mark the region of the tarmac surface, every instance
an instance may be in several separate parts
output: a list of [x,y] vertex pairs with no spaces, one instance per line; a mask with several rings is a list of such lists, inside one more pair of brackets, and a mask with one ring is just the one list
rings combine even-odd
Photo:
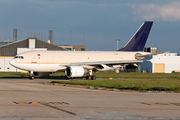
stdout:
[[22,79],[0,79],[0,120],[180,120],[180,93],[158,93],[136,92],[129,92],[115,91],[101,90],[71,87],[55,85],[43,84],[52,81],[48,79],[38,79],[34,80]]

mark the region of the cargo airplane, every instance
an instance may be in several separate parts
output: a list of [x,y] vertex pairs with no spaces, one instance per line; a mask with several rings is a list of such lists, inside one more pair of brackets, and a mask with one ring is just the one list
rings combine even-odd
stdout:
[[34,79],[34,76],[41,76],[48,75],[51,73],[61,71],[65,71],[65,78],[70,79],[68,78],[81,77],[85,75],[86,75],[86,79],[92,79],[92,80],[96,79],[96,76],[91,73],[94,71],[105,71],[118,68],[122,66],[122,65],[131,64],[136,64],[141,63],[143,58],[153,55],[151,53],[143,52],[144,47],[146,42],[151,28],[153,23],[152,21],[145,21],[124,47],[116,51],[34,51],[21,53],[17,55],[12,59],[10,60],[10,64],[16,68],[27,71],[29,71],[29,79]]

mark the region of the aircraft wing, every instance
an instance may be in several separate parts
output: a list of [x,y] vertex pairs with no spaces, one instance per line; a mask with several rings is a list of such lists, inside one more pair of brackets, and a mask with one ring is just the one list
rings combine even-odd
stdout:
[[84,62],[72,63],[66,64],[62,64],[60,65],[65,67],[72,66],[82,66],[84,68],[91,69],[95,71],[96,71],[108,70],[120,67],[121,65],[128,64],[135,64],[143,62],[142,60],[132,60],[128,61],[105,61],[89,62]]
[[85,65],[92,66],[103,65],[101,64],[108,65],[117,65],[128,64],[132,64],[130,63],[134,64],[144,62],[141,60],[132,60],[128,61],[105,61],[91,62],[81,62],[75,63],[61,64],[63,66],[81,66]]

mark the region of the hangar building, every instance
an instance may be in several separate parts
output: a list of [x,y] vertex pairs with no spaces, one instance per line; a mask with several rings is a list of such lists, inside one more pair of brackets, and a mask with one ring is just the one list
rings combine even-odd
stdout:
[[146,71],[146,72],[155,73],[167,73],[180,72],[180,56],[177,56],[177,53],[163,53],[165,54],[160,54],[151,56],[144,59],[143,60],[145,61],[139,64],[141,72]]
[[70,51],[86,51],[86,46],[82,45],[76,46],[78,45],[59,45],[59,47],[63,48]]
[[9,62],[13,57],[14,59],[14,56],[20,53],[29,51],[38,50],[64,50],[66,49],[57,46],[50,43],[49,43],[39,40],[35,37],[28,37],[28,38],[23,40],[15,41],[11,43],[0,46],[0,72],[14,72],[21,71],[13,67],[9,64]]

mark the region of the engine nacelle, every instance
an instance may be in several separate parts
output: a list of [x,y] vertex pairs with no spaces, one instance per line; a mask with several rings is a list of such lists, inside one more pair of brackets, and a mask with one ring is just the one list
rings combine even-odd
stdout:
[[41,76],[39,77],[45,76],[49,76],[50,72],[33,72],[33,75],[36,76]]
[[82,68],[84,67],[78,66],[68,66],[65,71],[65,73],[68,78],[75,77],[82,77],[83,75],[88,73],[87,69]]

